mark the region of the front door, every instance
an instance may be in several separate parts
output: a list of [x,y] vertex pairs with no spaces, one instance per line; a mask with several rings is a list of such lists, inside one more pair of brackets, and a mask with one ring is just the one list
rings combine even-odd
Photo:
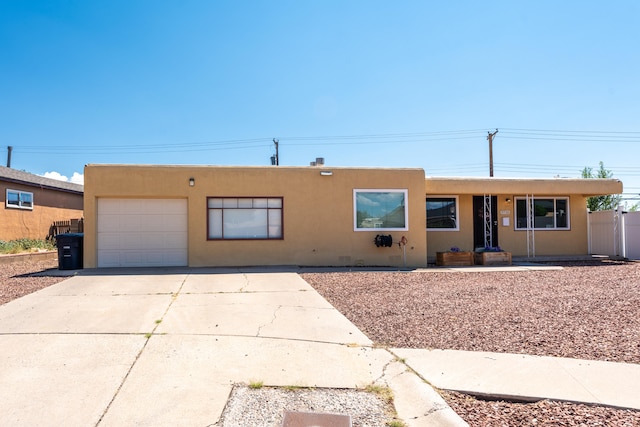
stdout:
[[[495,247],[499,246],[498,239],[498,223],[497,200],[497,196],[490,196],[490,202],[485,215],[485,196],[473,196],[474,224],[474,248],[485,248],[486,246]],[[491,234],[490,235],[487,225],[490,221]]]

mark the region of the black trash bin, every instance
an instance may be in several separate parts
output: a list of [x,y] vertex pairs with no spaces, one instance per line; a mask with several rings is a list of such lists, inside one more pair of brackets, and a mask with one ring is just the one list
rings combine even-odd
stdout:
[[58,270],[68,270],[83,269],[83,233],[67,233],[63,234],[55,235],[58,252]]

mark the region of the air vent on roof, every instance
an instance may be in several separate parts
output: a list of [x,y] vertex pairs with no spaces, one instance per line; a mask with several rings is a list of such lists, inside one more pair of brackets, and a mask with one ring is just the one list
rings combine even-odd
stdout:
[[310,162],[310,166],[322,166],[325,164],[325,160],[323,157],[319,157],[314,161]]

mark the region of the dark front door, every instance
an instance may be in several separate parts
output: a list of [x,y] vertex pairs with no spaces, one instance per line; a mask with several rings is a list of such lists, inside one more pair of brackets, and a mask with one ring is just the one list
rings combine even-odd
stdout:
[[[474,248],[484,248],[487,244],[485,239],[490,239],[486,235],[486,224],[489,219],[485,217],[484,196],[473,196],[474,224]],[[497,196],[490,196],[490,211],[486,213],[487,217],[490,215],[491,225],[491,242],[489,246],[495,247],[499,246],[498,239],[498,223],[497,200]]]

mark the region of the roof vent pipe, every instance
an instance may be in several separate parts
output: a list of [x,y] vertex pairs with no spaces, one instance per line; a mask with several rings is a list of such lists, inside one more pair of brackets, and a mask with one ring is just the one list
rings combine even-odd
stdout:
[[7,168],[10,168],[11,166],[11,156],[13,147],[12,146],[8,146],[7,149],[8,149],[7,158]]

